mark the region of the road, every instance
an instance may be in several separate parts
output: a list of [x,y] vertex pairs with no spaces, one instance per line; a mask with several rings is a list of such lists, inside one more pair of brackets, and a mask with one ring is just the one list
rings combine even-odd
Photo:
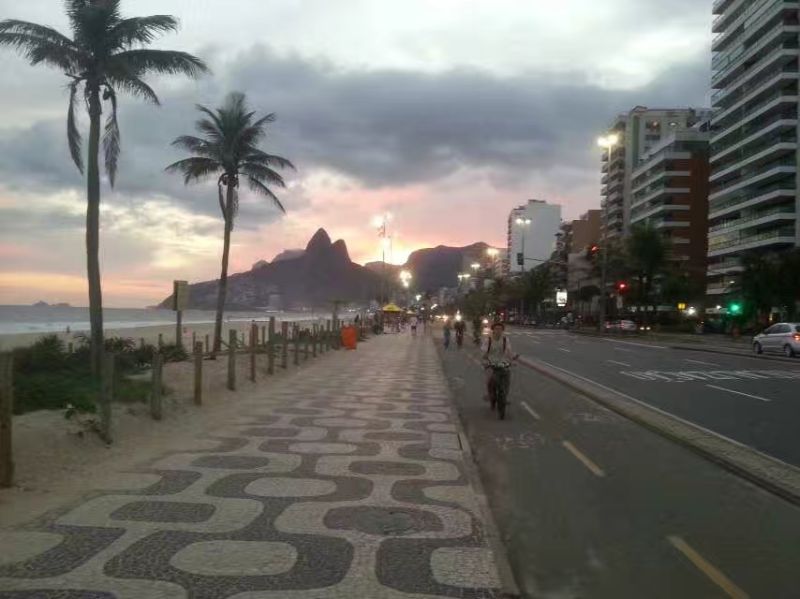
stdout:
[[[800,556],[796,546],[800,533],[800,509],[756,487],[682,447],[631,422],[528,368],[518,366],[513,373],[510,420],[498,421],[481,400],[483,377],[474,348],[442,352],[444,366],[517,580],[525,597],[556,598],[712,599],[718,597],[788,599],[797,597]],[[621,372],[703,370],[720,368],[786,370],[787,365],[657,349],[572,337],[562,332],[537,333],[533,336],[513,334],[514,349],[612,386],[617,385],[640,399],[655,402],[664,409],[707,401],[725,411],[725,424],[733,407],[749,415],[754,408],[737,395],[708,388],[701,381],[678,384],[641,380]],[[763,379],[770,387],[757,390],[772,402],[753,400],[755,408],[778,408],[789,401],[788,384]],[[738,381],[720,380],[718,385],[745,392],[756,391]],[[686,363],[687,359],[714,362],[715,366]],[[603,366],[607,359],[627,364]],[[710,407],[697,414],[711,414]]]
[[606,339],[569,334],[563,331],[511,330],[510,337],[515,351],[623,393],[691,422],[757,449],[764,453],[795,465],[800,465],[800,437],[797,433],[797,424],[800,420],[800,359],[794,364],[781,360],[767,360],[754,357],[671,349],[663,345],[640,342],[634,339]]

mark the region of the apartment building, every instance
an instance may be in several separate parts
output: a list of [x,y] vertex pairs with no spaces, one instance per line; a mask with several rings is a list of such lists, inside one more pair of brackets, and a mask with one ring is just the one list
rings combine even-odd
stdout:
[[701,286],[705,283],[707,260],[709,173],[709,133],[706,126],[699,126],[692,129],[677,130],[671,133],[642,156],[640,163],[631,173],[631,199],[630,220],[631,226],[646,225],[653,227],[661,233],[668,247],[668,260],[676,271],[687,273]]
[[710,150],[711,186],[709,201],[708,294],[720,296],[736,288],[741,272],[741,256],[747,252],[773,252],[795,247],[800,239],[800,203],[797,180],[798,160],[797,132],[798,128],[798,81],[800,77],[798,45],[800,2],[793,0],[717,0],[714,4],[712,80],[714,116]]
[[602,189],[604,217],[603,225],[610,241],[626,236],[630,229],[631,215],[632,172],[639,164],[642,157],[665,138],[676,131],[690,128],[709,116],[707,111],[698,111],[690,108],[682,109],[653,109],[641,106],[637,106],[627,113],[619,115],[610,127],[607,133],[616,135],[618,142],[610,151],[603,151],[602,162]]
[[507,237],[507,259],[508,269],[507,274],[513,275],[520,274],[542,264],[548,260],[555,248],[556,238],[561,222],[562,206],[539,200],[529,200],[528,203],[513,209],[509,215]]

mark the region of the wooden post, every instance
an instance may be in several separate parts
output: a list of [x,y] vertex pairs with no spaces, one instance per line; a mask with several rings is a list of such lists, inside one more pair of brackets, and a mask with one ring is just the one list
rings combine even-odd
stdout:
[[182,332],[182,310],[176,310],[176,345],[179,350],[183,347]]
[[194,330],[192,333],[192,344],[191,346],[193,352],[197,342],[196,337],[196,333]]
[[163,357],[161,353],[154,353],[152,361],[152,376],[151,383],[150,406],[151,417],[155,420],[159,421],[163,418],[162,399],[162,379]]
[[281,351],[281,368],[285,370],[288,368],[288,353],[289,337],[288,339],[289,331],[289,324],[286,320],[281,323],[282,344]]
[[12,451],[12,425],[13,403],[13,354],[9,352],[0,354],[0,488],[12,487],[14,471],[14,465]]
[[295,322],[292,327],[293,331],[294,355],[293,362],[295,366],[299,365],[300,339],[300,330],[298,325]]
[[266,326],[262,325],[261,328],[261,345],[266,346],[267,342]]
[[258,344],[258,328],[255,323],[251,325],[250,340],[250,381],[255,382],[256,380],[256,348]]
[[69,342],[68,345],[68,353],[70,354],[74,353],[74,347],[73,342]]
[[229,332],[228,361],[227,386],[229,390],[236,391],[236,356],[237,332],[232,328]]
[[270,317],[269,321],[267,346],[268,360],[268,375],[274,375],[275,367],[275,317]]
[[313,323],[312,346],[312,357],[316,358],[317,354],[318,329],[318,325]]
[[104,442],[110,444],[112,441],[112,430],[111,415],[113,395],[114,370],[115,366],[115,357],[113,353],[103,353],[103,365],[101,379],[101,392],[99,405],[100,427],[100,436]]
[[163,347],[163,335],[164,334],[160,333],[158,335],[158,346],[159,352]]
[[194,346],[194,401],[195,405],[202,405],[202,375],[203,353],[203,346],[202,342],[196,342]]
[[209,335],[207,334],[206,333],[204,342],[205,341],[204,345],[205,349],[205,353],[209,353],[210,347],[209,339]]
[[309,329],[304,329],[304,361],[307,361],[309,358],[309,351],[310,339],[311,333]]
[[326,351],[330,351],[332,344],[332,322],[330,319],[326,321],[326,335],[325,339],[326,347]]
[[145,340],[142,336],[142,338],[140,338],[140,349],[144,349],[145,345]]

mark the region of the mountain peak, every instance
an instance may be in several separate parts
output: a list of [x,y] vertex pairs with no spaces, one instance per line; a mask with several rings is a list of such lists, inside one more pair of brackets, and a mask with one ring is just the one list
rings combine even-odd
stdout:
[[350,260],[349,254],[345,240],[340,239],[335,242],[332,247],[333,253],[339,257],[344,259],[349,262]]
[[320,228],[312,237],[307,246],[306,252],[312,252],[321,249],[326,249],[332,244],[330,237],[324,228]]

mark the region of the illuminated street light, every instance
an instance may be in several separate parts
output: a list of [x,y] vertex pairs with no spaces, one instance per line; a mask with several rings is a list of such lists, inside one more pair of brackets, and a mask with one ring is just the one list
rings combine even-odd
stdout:
[[492,259],[496,259],[499,254],[499,250],[495,248],[488,248],[486,251],[487,255]]
[[421,300],[422,296],[421,294],[417,294],[415,297],[416,301],[419,302]]
[[[602,254],[601,273],[601,289],[603,300],[600,302],[598,324],[598,328],[604,326],[606,315],[606,307],[607,275],[608,253],[605,249],[608,241],[607,235],[608,229],[608,210],[609,208],[607,199],[601,204],[604,210],[603,217],[603,230],[601,245],[604,249]],[[601,137],[597,140],[598,146],[607,150],[607,159],[609,170],[612,159],[612,154],[614,149],[620,142],[619,134],[611,133],[605,136]]]

